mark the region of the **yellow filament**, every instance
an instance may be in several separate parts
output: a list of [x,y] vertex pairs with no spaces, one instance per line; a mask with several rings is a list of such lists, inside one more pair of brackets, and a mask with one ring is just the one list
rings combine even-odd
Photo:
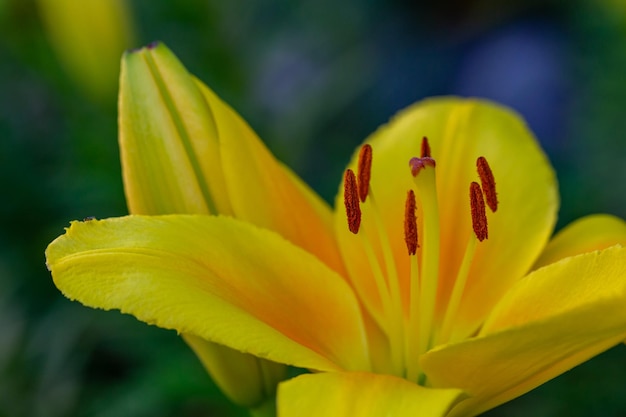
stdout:
[[420,331],[418,317],[419,317],[420,297],[420,291],[421,285],[419,267],[419,258],[417,254],[411,255],[410,274],[410,303],[409,320],[407,324],[407,334],[410,336],[405,339],[405,355],[407,363],[407,379],[413,381],[417,381],[421,371],[419,364],[419,341]]
[[369,194],[369,203],[364,203],[364,207],[367,204],[372,209],[367,212],[373,217],[379,237],[379,241],[385,263],[389,288],[392,301],[395,308],[396,320],[404,326],[404,318],[402,300],[397,270],[393,253],[387,233],[380,212],[376,203],[376,199],[373,192],[370,187]]
[[360,228],[358,235],[365,251],[369,264],[374,277],[376,286],[381,299],[385,316],[387,316],[391,308],[391,301],[387,287],[386,281],[381,267],[378,261],[372,244],[366,233],[365,228]]
[[[389,302],[389,309],[387,312],[387,328],[390,340],[390,346],[395,372],[400,376],[404,376],[404,332],[405,322],[400,288],[395,260],[386,229],[376,202],[372,187],[368,190],[368,199],[363,204],[364,216],[371,216],[375,225],[378,236],[378,240],[382,253],[385,266],[386,277],[384,289]],[[368,256],[375,256],[371,243]],[[378,271],[382,275],[381,267],[378,265]],[[383,290],[379,285],[379,291]]]
[[450,340],[452,329],[465,288],[477,244],[477,239],[475,235],[471,233],[464,255],[463,259],[454,284],[452,292],[449,299],[438,339],[438,343],[446,343],[453,340]]
[[398,327],[395,320],[393,320],[393,315],[394,307],[384,275],[381,267],[377,260],[376,253],[370,241],[362,228],[359,232],[359,236],[361,236],[361,241],[374,276],[374,280],[383,305],[384,315],[384,328],[390,340],[391,360],[394,369],[390,373],[399,376],[403,376],[404,370],[403,360],[401,354],[403,353],[397,349],[398,338],[403,336],[398,334]]

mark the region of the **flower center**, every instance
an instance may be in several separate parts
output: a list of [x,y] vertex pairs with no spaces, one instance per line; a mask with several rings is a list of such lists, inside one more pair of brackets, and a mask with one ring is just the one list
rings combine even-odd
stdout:
[[[423,138],[421,146],[421,157],[410,158],[409,165],[414,185],[406,194],[404,217],[404,238],[410,263],[410,274],[407,294],[403,294],[392,249],[383,219],[384,215],[378,208],[370,182],[373,151],[369,144],[364,144],[360,151],[356,175],[351,169],[347,170],[344,179],[344,200],[349,230],[356,235],[364,250],[381,300],[382,316],[377,321],[388,337],[391,357],[389,372],[421,384],[427,384],[419,365],[419,356],[435,345],[452,341],[452,332],[467,280],[477,244],[488,238],[486,205],[495,213],[498,205],[494,176],[485,158],[481,156],[476,160],[479,183],[474,181],[469,184],[469,210],[475,237],[470,237],[442,317],[435,317],[439,277],[440,256],[447,256],[440,253],[440,227],[436,180],[436,163],[432,156],[427,138]],[[376,242],[372,241],[361,224],[361,216],[368,216],[375,225]]]

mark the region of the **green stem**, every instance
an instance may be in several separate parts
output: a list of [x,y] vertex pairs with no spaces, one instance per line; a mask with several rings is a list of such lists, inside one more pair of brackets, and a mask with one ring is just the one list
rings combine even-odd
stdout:
[[277,414],[276,409],[276,404],[275,397],[271,397],[261,404],[255,408],[250,408],[249,413],[251,417],[276,417]]

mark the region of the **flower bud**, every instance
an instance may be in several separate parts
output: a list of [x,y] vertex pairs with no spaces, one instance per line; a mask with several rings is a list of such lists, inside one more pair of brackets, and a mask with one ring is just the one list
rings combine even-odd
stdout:
[[[126,198],[130,213],[136,214],[189,214],[232,215],[220,157],[220,140],[213,110],[201,90],[201,86],[167,47],[160,43],[154,43],[144,48],[127,52],[122,59],[119,100],[119,140]],[[183,334],[183,338],[194,351],[221,390],[235,403],[245,407],[254,408],[274,399],[277,384],[286,378],[286,366],[239,352],[188,334]]]

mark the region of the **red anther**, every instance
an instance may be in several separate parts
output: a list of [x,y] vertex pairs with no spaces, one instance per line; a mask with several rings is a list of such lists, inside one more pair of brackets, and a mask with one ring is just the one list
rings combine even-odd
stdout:
[[418,242],[417,220],[415,215],[416,205],[415,195],[412,189],[407,192],[405,207],[404,228],[405,240],[409,255],[415,255],[417,248],[419,247]]
[[476,160],[478,174],[480,178],[482,187],[485,197],[486,202],[492,212],[496,212],[498,204],[495,181],[492,171],[486,159],[481,156]]
[[424,169],[427,167],[435,167],[436,165],[435,160],[430,157],[424,157],[420,158],[414,157],[410,159],[409,164],[411,172],[414,177],[418,174],[420,170]]
[[347,218],[349,229],[352,233],[357,234],[359,230],[361,219],[361,212],[360,208],[356,177],[354,173],[351,169],[348,169],[345,174],[344,179],[344,203],[346,210]]
[[470,200],[472,223],[473,229],[479,241],[482,241],[488,238],[488,230],[485,204],[482,191],[480,185],[476,182],[472,182],[470,185]]
[[372,147],[368,144],[364,144],[361,148],[359,155],[358,164],[358,168],[357,172],[358,176],[358,191],[359,197],[361,202],[365,202],[368,194],[371,175],[372,155]]
[[421,158],[425,158],[426,157],[430,158],[431,156],[431,151],[428,139],[425,135],[422,140],[421,147]]

